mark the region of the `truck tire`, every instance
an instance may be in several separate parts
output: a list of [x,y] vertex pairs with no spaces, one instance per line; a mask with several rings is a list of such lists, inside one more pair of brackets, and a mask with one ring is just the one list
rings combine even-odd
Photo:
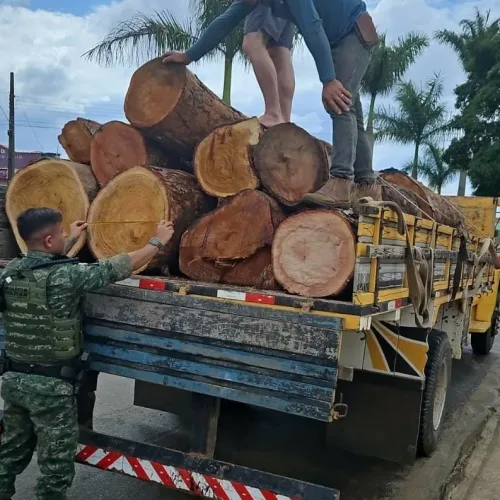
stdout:
[[429,456],[436,448],[438,438],[442,428],[444,411],[446,405],[448,389],[450,385],[452,365],[452,350],[446,333],[440,331],[432,330],[428,337],[429,350],[425,371],[426,381],[422,399],[420,425],[418,443],[418,451],[420,455]]
[[486,332],[482,333],[471,333],[471,346],[474,354],[479,355],[485,355],[489,354],[493,346],[495,338],[492,326]]

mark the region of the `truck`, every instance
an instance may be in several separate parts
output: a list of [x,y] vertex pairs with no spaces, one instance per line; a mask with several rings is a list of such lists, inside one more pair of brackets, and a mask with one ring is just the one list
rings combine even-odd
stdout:
[[496,198],[454,198],[466,217],[475,214],[467,238],[454,228],[382,206],[358,206],[356,264],[350,300],[318,299],[271,291],[198,282],[178,277],[135,276],[85,297],[83,305],[85,315],[84,336],[89,371],[134,379],[134,405],[179,415],[190,413],[192,424],[188,450],[174,449],[97,432],[88,426],[81,428],[76,462],[129,476],[206,498],[226,499],[338,499],[338,489],[272,473],[268,470],[218,460],[216,450],[219,420],[224,411],[259,409],[276,415],[293,415],[307,425],[320,422],[326,445],[398,463],[411,463],[419,455],[428,456],[435,450],[443,424],[453,360],[461,358],[468,343],[477,355],[488,355],[498,331],[500,265],[492,250],[497,204]]

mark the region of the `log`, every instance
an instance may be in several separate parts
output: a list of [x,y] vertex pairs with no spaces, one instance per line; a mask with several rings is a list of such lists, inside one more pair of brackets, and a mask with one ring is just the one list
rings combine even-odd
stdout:
[[327,155],[327,148],[324,143],[313,137],[303,129],[294,124],[286,123],[268,129],[263,135],[259,143],[254,149],[254,164],[263,186],[270,193],[282,203],[289,206],[293,206],[299,204],[305,194],[316,191],[322,187],[329,177],[329,170],[330,160]]
[[141,131],[125,123],[117,121],[112,121],[103,125],[96,133],[91,144],[91,160],[92,170],[102,188],[111,180],[122,172],[134,167],[147,165],[162,168],[170,168],[180,170],[187,168],[177,155],[168,153],[157,146],[151,141],[146,139]]
[[58,137],[59,142],[67,153],[69,158],[74,162],[84,164],[90,164],[91,160],[90,154],[91,148],[91,142],[94,135],[101,126],[101,124],[92,120],[79,117],[75,120],[72,120],[66,123],[63,128],[61,133]]
[[[268,269],[270,265],[269,250],[276,229],[285,216],[274,200],[262,192],[253,190],[244,190],[212,212],[204,216],[186,231],[181,240],[179,265],[181,272],[194,279],[203,281],[212,280],[218,282],[255,286],[258,282],[271,280]],[[259,252],[265,248],[268,252]]]
[[338,211],[320,210],[307,210],[288,217],[277,229],[272,246],[272,256],[273,268],[276,280],[289,292],[310,297],[322,297],[335,296],[342,292],[352,278],[356,259],[356,239],[349,220]]
[[258,118],[252,118],[232,125],[225,125],[216,129],[200,142],[195,151],[194,162],[195,175],[203,190],[210,195],[222,198],[232,196],[245,189],[255,189],[260,185],[252,165],[252,147],[258,143],[263,131]]
[[198,281],[210,283],[218,283],[241,286],[247,286],[267,290],[276,290],[280,288],[275,279],[272,268],[271,247],[267,246],[260,249],[254,254],[248,258],[230,263],[215,262],[210,260],[200,259],[196,247],[184,247],[181,239],[181,268],[185,274]]
[[[41,159],[20,170],[13,178],[8,188],[6,200],[6,211],[18,245],[23,253],[27,250],[24,242],[17,231],[17,217],[24,211],[30,208],[41,207],[53,208],[62,212],[64,229],[69,235],[69,225],[77,220],[86,220],[90,203],[96,196],[98,189],[97,182],[89,166],[61,159]],[[69,256],[75,256],[84,246],[87,234],[83,233],[68,253]]]
[[140,167],[135,167],[121,173],[112,180],[101,190],[91,206],[88,217],[89,227],[87,231],[90,250],[97,259],[108,258],[118,253],[129,252],[142,248],[155,233],[157,223],[163,219],[172,221],[174,225],[174,235],[168,245],[145,267],[136,272],[147,271],[165,273],[178,269],[178,247],[182,233],[199,217],[213,208],[214,200],[206,196],[198,186],[195,177],[182,171]]
[[[446,225],[457,228],[465,228],[465,220],[463,215],[453,203],[444,197],[434,192],[419,182],[402,172],[396,169],[388,169],[379,173],[381,178],[396,188],[405,188],[398,193],[396,189],[392,189],[386,185],[383,191],[384,201],[394,201],[400,205],[404,204],[403,210],[410,214],[429,219],[433,219],[440,224]],[[415,206],[416,204],[421,213],[420,216]]]
[[182,65],[174,64],[164,65],[159,57],[138,68],[132,77],[125,101],[125,115],[131,124],[143,130],[145,134],[166,148],[177,151],[180,155],[189,159],[193,156],[195,146],[213,130],[218,127],[240,121],[246,117],[242,114],[224,103],[192,73]]

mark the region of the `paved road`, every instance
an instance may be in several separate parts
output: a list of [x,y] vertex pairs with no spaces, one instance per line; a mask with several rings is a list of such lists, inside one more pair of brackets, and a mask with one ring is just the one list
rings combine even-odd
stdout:
[[[405,475],[409,469],[379,461],[363,459],[347,454],[337,455],[334,460],[321,451],[318,444],[322,435],[320,429],[312,424],[307,431],[290,433],[284,450],[278,456],[266,445],[256,446],[250,456],[246,451],[248,446],[254,439],[254,435],[238,435],[237,431],[242,430],[236,418],[228,432],[222,432],[222,443],[221,458],[236,461],[241,457],[255,466],[267,462],[279,473],[337,487],[342,491],[342,500],[372,500],[384,495],[384,489],[389,482]],[[137,408],[132,405],[133,395],[133,385],[131,381],[101,374],[98,391],[96,430],[123,437],[185,449],[188,441],[187,425],[175,417],[159,412]],[[141,500],[186,500],[185,495],[163,489],[156,485],[78,465],[73,489],[68,497],[72,500],[107,499],[113,498]],[[500,341],[491,355],[484,358],[474,357],[470,351],[466,352],[463,360],[454,363],[452,392],[448,412],[448,416],[460,409],[465,403],[468,397],[481,382],[492,364],[500,361]],[[33,493],[37,472],[36,463],[32,464],[18,480],[18,491],[13,500],[35,500]],[[287,432],[283,426],[271,423],[271,433],[277,435]]]

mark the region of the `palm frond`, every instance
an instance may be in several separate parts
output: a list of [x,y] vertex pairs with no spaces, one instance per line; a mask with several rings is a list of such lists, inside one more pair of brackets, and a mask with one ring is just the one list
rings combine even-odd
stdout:
[[102,42],[84,54],[86,58],[107,66],[117,63],[122,64],[140,64],[147,60],[161,55],[169,49],[178,50],[186,50],[198,39],[198,32],[193,25],[193,21],[189,20],[184,23],[180,23],[169,13],[163,11],[148,15],[138,13],[128,20],[121,22],[106,36]]

